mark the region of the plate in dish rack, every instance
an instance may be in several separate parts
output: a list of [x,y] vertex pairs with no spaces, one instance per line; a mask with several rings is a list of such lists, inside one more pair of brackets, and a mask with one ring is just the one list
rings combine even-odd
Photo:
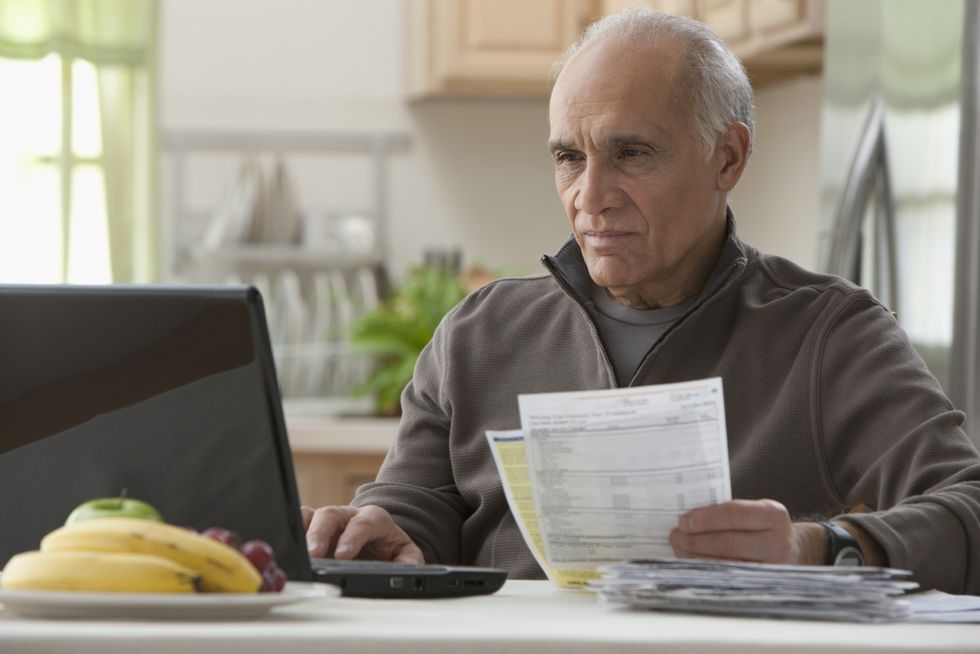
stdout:
[[339,587],[320,583],[288,582],[281,593],[256,593],[252,594],[230,593],[132,593],[0,590],[0,603],[6,611],[25,617],[38,618],[93,618],[107,620],[131,619],[198,620],[252,619],[264,616],[274,608],[295,603],[339,596]]

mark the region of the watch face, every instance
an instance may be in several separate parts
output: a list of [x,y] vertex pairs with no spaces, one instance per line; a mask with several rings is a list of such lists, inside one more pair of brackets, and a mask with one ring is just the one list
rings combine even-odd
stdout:
[[863,566],[864,564],[863,557],[860,551],[854,547],[846,546],[837,555],[834,564],[836,566]]

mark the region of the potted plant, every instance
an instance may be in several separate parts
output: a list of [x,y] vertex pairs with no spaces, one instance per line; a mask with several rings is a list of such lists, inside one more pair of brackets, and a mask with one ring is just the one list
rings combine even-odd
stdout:
[[355,395],[373,394],[376,399],[376,412],[381,415],[400,415],[400,394],[411,379],[418,356],[430,340],[442,317],[465,296],[464,286],[459,276],[443,268],[417,267],[408,271],[403,281],[379,307],[363,315],[352,326],[351,344],[355,351],[373,356],[376,364],[365,381],[354,388]]

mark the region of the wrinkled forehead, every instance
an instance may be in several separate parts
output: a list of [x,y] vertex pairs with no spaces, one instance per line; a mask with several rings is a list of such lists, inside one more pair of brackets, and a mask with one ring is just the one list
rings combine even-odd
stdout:
[[640,42],[611,38],[589,44],[577,52],[566,62],[553,87],[548,110],[553,121],[559,113],[572,106],[601,103],[610,100],[634,102],[649,107],[655,106],[663,111],[687,109],[690,84],[681,45],[669,36],[647,42]]
[[552,135],[567,125],[594,114],[601,114],[613,107],[617,115],[631,123],[646,120],[677,125],[678,121],[688,124],[688,82],[680,47],[665,38],[657,42],[641,44],[610,40],[589,44],[570,58],[556,80],[549,103],[549,119]]

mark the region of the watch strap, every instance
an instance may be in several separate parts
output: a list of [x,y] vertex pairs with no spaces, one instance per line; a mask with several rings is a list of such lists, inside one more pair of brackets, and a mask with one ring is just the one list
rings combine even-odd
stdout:
[[824,527],[828,537],[827,557],[825,563],[827,565],[837,565],[839,555],[846,550],[853,550],[859,560],[858,565],[863,565],[863,555],[859,544],[852,534],[839,525],[829,522],[820,522],[819,524]]

